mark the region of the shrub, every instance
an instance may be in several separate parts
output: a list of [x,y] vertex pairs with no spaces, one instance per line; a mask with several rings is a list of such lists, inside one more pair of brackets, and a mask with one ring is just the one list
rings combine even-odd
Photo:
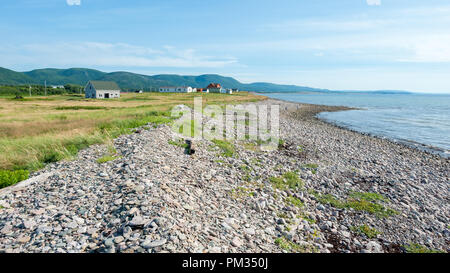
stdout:
[[0,188],[4,188],[15,184],[24,180],[28,179],[29,175],[29,172],[25,170],[18,170],[14,171],[4,170],[0,170]]

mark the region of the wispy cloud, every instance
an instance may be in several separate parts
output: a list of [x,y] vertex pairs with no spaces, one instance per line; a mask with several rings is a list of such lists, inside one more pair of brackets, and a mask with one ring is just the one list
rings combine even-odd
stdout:
[[202,68],[213,68],[222,67],[237,63],[236,58],[219,58],[212,56],[198,54],[195,49],[181,49],[169,46],[156,50],[151,48],[122,43],[79,42],[81,43],[30,44],[17,46],[3,47],[0,51],[0,58],[4,64],[13,67],[17,60],[25,61],[29,66],[44,67],[48,67],[52,66],[59,67],[77,66],[94,67],[138,67],[143,68],[147,67]]
[[381,4],[381,0],[366,0],[367,4],[371,6],[380,6]]
[[66,3],[71,6],[77,5],[77,6],[81,5],[81,0],[66,0]]

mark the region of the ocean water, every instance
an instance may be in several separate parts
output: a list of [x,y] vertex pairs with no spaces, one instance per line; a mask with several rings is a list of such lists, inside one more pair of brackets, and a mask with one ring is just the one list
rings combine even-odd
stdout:
[[320,113],[317,117],[341,126],[380,137],[385,137],[395,141],[403,142],[421,148],[429,149],[446,157],[450,157],[450,94],[381,94],[359,93],[269,93],[264,95],[274,98],[290,101],[326,105],[345,106],[361,108],[363,109],[338,112],[328,112]]

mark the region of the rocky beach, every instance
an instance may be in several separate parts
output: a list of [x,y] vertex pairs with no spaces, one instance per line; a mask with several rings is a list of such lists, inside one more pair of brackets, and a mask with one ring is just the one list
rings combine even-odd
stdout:
[[167,252],[219,253],[304,252],[333,253],[378,253],[450,251],[449,159],[441,157],[386,140],[364,135],[323,122],[314,116],[319,112],[344,110],[346,108],[293,103],[269,99],[256,104],[279,104],[281,109],[280,124],[281,140],[278,151],[261,152],[256,144],[236,141],[227,145],[232,154],[228,156],[218,144],[207,140],[195,141],[195,155],[187,154],[184,146],[171,144],[172,132],[168,125],[155,126],[151,124],[137,129],[134,134],[121,136],[114,141],[115,159],[104,163],[98,163],[98,159],[108,153],[109,145],[95,145],[80,152],[75,160],[53,163],[33,174],[31,179],[14,186],[0,190],[0,253],[35,252],[67,253],[92,252],[156,253]]

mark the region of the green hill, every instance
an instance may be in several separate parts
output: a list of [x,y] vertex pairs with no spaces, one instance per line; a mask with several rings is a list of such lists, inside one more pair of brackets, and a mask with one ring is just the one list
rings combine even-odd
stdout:
[[0,66],[0,84],[5,85],[12,85],[29,84],[33,84],[36,82],[32,78],[23,73],[13,71],[8,69],[2,68]]
[[157,75],[151,76],[143,75],[127,72],[117,72],[107,73],[97,70],[81,68],[59,69],[54,69],[50,68],[33,70],[28,72],[17,72],[4,68],[0,68],[0,85],[10,85],[43,84],[45,80],[48,85],[62,85],[69,84],[84,85],[90,80],[115,81],[123,90],[132,89],[142,89],[149,90],[158,88],[162,86],[182,86],[205,87],[211,83],[219,83],[225,88],[237,88],[242,90],[260,92],[280,92],[317,91],[327,91],[324,90],[306,87],[290,85],[281,85],[269,83],[254,83],[248,84],[242,83],[231,77],[226,77],[219,75],[211,74],[196,76],[166,75]]

